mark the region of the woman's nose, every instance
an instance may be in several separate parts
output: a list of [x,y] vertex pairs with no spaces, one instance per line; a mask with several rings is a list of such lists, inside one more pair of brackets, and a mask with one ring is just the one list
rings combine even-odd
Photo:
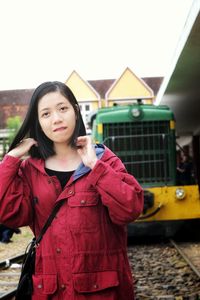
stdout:
[[59,113],[58,112],[54,112],[52,115],[53,123],[61,122],[62,120],[62,119]]

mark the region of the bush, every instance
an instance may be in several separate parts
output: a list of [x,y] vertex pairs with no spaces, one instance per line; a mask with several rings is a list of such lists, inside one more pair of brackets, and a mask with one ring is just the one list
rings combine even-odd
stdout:
[[8,141],[9,145],[12,141],[16,133],[21,125],[21,120],[20,116],[17,116],[13,117],[9,117],[6,122],[7,127],[9,130]]

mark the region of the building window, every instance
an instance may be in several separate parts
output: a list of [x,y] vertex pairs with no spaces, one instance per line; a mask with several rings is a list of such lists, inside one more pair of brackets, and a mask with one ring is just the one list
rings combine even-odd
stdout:
[[92,106],[91,103],[87,103],[89,102],[85,103],[84,102],[80,104],[79,105],[80,109],[83,120],[86,127],[86,129],[88,129],[87,118],[87,117],[91,111],[92,110]]
[[85,111],[90,111],[90,106],[91,105],[87,104],[85,106]]

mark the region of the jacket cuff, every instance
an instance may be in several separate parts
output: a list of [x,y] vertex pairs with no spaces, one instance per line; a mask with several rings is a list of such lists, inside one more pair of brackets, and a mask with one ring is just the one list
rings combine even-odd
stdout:
[[7,154],[6,154],[3,159],[2,162],[4,165],[5,166],[11,169],[18,169],[22,161],[20,158],[11,156]]

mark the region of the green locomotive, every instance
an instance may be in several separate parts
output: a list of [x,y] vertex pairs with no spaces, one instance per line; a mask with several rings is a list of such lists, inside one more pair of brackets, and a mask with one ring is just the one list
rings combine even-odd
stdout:
[[200,219],[200,204],[198,187],[196,184],[192,185],[178,186],[176,179],[176,146],[175,125],[174,116],[171,110],[166,106],[158,106],[142,104],[139,100],[136,104],[114,106],[98,110],[90,119],[90,124],[92,127],[92,135],[95,142],[103,143],[111,149],[123,162],[128,172],[134,176],[144,188],[145,200],[143,213],[137,221],[128,226],[129,235],[142,235],[148,232],[150,235],[159,234],[167,236],[172,236],[184,223]]

